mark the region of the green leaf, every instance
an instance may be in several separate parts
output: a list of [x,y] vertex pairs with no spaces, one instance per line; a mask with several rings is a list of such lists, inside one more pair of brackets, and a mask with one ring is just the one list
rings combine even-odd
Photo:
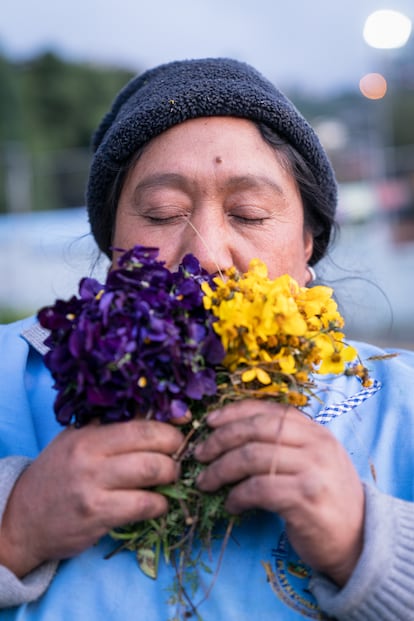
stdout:
[[145,575],[153,579],[157,579],[158,567],[157,556],[155,551],[150,548],[141,547],[137,550],[136,557],[140,568]]
[[176,486],[166,485],[160,485],[155,488],[155,491],[167,497],[175,499],[185,499],[189,496],[187,490],[183,490]]

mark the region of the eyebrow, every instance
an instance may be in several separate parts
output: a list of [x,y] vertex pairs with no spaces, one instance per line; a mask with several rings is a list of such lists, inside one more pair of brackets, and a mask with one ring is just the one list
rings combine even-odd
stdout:
[[[157,173],[143,178],[135,187],[133,194],[135,199],[139,198],[140,194],[147,190],[165,187],[171,187],[190,192],[194,183],[192,179],[177,173]],[[223,184],[224,188],[230,190],[259,189],[265,186],[283,197],[285,194],[282,186],[271,178],[265,175],[245,174],[247,175],[235,175],[225,180]]]
[[286,195],[281,185],[271,178],[265,175],[259,175],[247,174],[245,175],[235,176],[228,179],[225,185],[231,189],[239,189],[260,188],[264,186],[269,188],[282,196]]
[[139,195],[146,190],[164,187],[174,187],[179,189],[188,190],[190,185],[189,180],[185,176],[175,173],[159,173],[145,177],[135,185],[133,194],[135,199],[139,198]]

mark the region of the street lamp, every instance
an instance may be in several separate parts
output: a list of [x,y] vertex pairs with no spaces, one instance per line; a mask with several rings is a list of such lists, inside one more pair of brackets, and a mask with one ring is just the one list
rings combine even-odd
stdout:
[[364,39],[369,46],[380,49],[393,49],[403,47],[407,42],[410,36],[412,28],[412,24],[410,18],[400,12],[392,10],[377,10],[368,16],[365,22],[363,33]]

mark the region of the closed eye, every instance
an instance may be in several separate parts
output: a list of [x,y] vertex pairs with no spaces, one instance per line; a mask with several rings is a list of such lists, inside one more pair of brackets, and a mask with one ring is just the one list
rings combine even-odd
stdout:
[[188,218],[181,215],[169,216],[162,216],[148,215],[144,217],[150,224],[159,225],[165,225],[178,223]]
[[246,194],[240,195],[240,192],[233,196],[230,196],[226,208],[227,215],[237,223],[250,226],[257,225],[261,225],[272,216],[272,209],[269,207],[270,199],[264,198],[260,195],[257,197],[258,192],[256,191],[253,196],[250,196],[251,192]]
[[263,208],[253,205],[241,205],[228,210],[228,216],[232,219],[237,223],[245,225],[261,225],[270,218],[269,211]]
[[232,218],[239,222],[243,224],[252,225],[260,225],[264,223],[268,218],[264,217],[240,216],[242,215],[233,215]]
[[187,209],[181,208],[174,205],[155,206],[150,205],[147,207],[141,209],[141,216],[150,224],[162,226],[167,225],[177,224],[187,220],[189,215]]

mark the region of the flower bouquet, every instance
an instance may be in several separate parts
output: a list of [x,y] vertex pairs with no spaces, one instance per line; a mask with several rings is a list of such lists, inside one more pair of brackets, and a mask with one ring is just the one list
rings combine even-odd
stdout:
[[193,458],[194,447],[209,434],[206,418],[209,411],[230,401],[248,398],[268,399],[302,408],[313,395],[315,373],[356,374],[367,387],[371,381],[355,349],[344,342],[343,322],[329,288],[320,286],[309,288],[301,287],[287,275],[272,280],[268,278],[266,265],[254,259],[245,275],[232,269],[213,279],[202,269],[194,256],[187,255],[174,273],[158,260],[158,249],[136,246],[121,256],[117,269],[110,271],[104,285],[89,277],[80,281],[79,295],[42,309],[38,315],[41,325],[51,331],[45,343],[50,348],[44,362],[53,375],[57,395],[54,406],[57,420],[63,425],[83,426],[96,417],[102,422],[127,421],[137,415],[166,422],[192,411],[192,421],[183,427],[185,441],[175,458],[182,467],[178,483],[155,488],[169,498],[169,512],[161,518],[125,525],[110,533],[119,543],[117,549],[134,550],[141,568],[147,575],[156,578],[160,556],[176,567],[176,580],[172,598],[196,611],[192,598],[197,587],[197,566],[208,569],[201,556],[215,537],[221,538],[223,552],[235,518],[225,511],[226,489],[210,495],[197,490],[195,481],[203,466]]

